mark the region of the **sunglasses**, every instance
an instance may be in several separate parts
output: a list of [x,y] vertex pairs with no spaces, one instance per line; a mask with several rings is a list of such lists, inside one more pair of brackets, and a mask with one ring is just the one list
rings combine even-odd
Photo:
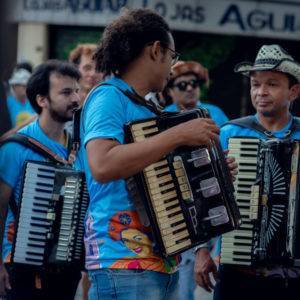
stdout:
[[188,86],[190,86],[194,89],[200,86],[203,82],[203,81],[196,79],[192,79],[194,80],[186,81],[182,81],[175,84],[172,86],[177,88],[181,91],[186,91]]

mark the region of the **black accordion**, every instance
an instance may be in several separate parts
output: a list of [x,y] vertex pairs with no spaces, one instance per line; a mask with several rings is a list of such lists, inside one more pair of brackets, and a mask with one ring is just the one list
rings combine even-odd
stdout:
[[[234,196],[234,190],[229,171],[222,151],[219,145],[215,144],[211,149],[204,147],[179,147],[164,157],[159,161],[150,165],[140,173],[127,180],[127,187],[137,209],[141,222],[146,226],[151,226],[154,242],[154,250],[162,255],[167,256],[178,254],[225,232],[231,231],[240,225],[240,217]],[[127,142],[138,142],[184,122],[197,118],[209,117],[206,111],[198,109],[189,112],[168,114],[163,114],[155,118],[137,121],[127,124],[125,129]]]
[[235,183],[236,197],[242,217],[242,226],[237,230],[226,234],[222,237],[221,256],[221,263],[227,264],[269,267],[273,265],[300,266],[300,249],[299,222],[300,218],[299,195],[299,141],[273,139],[264,141],[254,138],[230,138],[229,143],[229,155],[234,156],[239,166],[239,173]]
[[84,173],[76,171],[65,166],[60,166],[51,162],[25,161],[20,194],[18,215],[16,222],[16,234],[13,246],[11,262],[21,264],[33,267],[40,267],[74,265],[79,266],[84,264],[84,247],[83,243],[84,229],[84,222],[89,200]]

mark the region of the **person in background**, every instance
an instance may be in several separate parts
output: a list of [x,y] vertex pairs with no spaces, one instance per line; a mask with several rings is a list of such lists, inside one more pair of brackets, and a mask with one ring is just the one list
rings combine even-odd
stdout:
[[10,79],[9,78],[10,93],[7,97],[7,105],[11,121],[12,127],[20,126],[23,122],[24,123],[35,115],[35,112],[27,98],[26,93],[26,87],[29,77],[30,79],[31,74],[28,70],[21,68],[19,69],[15,69]]
[[[228,121],[228,119],[224,112],[218,107],[211,104],[200,102],[201,94],[201,89],[204,85],[208,88],[209,84],[209,79],[208,70],[199,63],[194,61],[178,61],[172,68],[172,76],[163,94],[167,99],[172,101],[173,103],[165,108],[165,111],[170,112],[191,110],[197,108],[203,108],[207,109],[211,117],[218,126],[221,126]],[[182,259],[179,270],[179,300],[194,299],[194,293],[197,286],[194,277],[194,267],[195,259],[194,250],[190,249],[182,254]],[[213,254],[214,253],[216,244],[212,241],[210,244],[210,248]]]
[[97,44],[90,44],[79,44],[70,52],[69,57],[69,61],[76,65],[81,75],[80,84],[80,98],[82,103],[83,103],[87,95],[93,87],[100,83],[103,79],[103,73],[96,71],[95,67],[95,63],[93,59],[93,56],[97,48]]
[[228,121],[227,117],[221,109],[215,105],[207,103],[201,102],[201,90],[203,86],[209,87],[209,77],[208,70],[199,63],[195,61],[178,61],[172,68],[172,74],[167,86],[163,93],[164,97],[173,102],[173,103],[165,107],[165,111],[171,112],[188,110],[200,107],[208,110],[212,118],[219,127]]
[[[258,53],[254,63],[242,62],[235,67],[235,71],[250,78],[250,93],[252,104],[256,111],[255,115],[249,116],[250,123],[242,123],[242,119],[231,120],[221,128],[220,138],[223,149],[228,149],[228,142],[230,137],[253,137],[265,140],[270,138],[283,139],[300,139],[299,122],[290,112],[290,106],[299,95],[300,85],[300,64],[293,59],[287,52],[278,45],[263,45]],[[221,260],[219,279],[215,289],[214,300],[238,300],[242,299],[247,300],[257,299],[261,300],[268,299],[276,300],[287,299],[298,299],[300,280],[300,269],[296,267],[291,267],[285,264],[278,264],[274,263],[266,267],[260,267],[223,264]],[[205,244],[200,246],[196,250],[195,277],[198,284],[208,291],[213,290],[210,274],[216,275],[216,267]],[[220,237],[219,242],[223,242]]]

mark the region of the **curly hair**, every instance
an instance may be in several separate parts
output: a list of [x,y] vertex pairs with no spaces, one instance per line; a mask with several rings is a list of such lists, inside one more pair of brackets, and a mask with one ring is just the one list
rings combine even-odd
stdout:
[[96,44],[92,44],[86,43],[84,44],[79,44],[70,52],[69,57],[69,61],[75,64],[75,65],[79,65],[81,60],[81,56],[83,55],[92,56],[95,52],[97,48],[97,46]]
[[155,12],[149,9],[136,9],[134,10],[126,10],[123,15],[122,15],[105,28],[103,35],[94,57],[97,71],[103,72],[106,75],[114,74],[116,75],[120,75],[129,63],[136,59],[142,52],[145,46],[150,44],[155,41],[160,41],[164,46],[169,46],[170,40],[170,28],[163,18]]

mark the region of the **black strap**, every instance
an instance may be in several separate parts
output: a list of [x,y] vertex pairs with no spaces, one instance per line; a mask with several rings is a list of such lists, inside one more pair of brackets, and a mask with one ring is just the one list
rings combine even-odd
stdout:
[[[222,127],[228,124],[232,124],[235,125],[245,128],[253,129],[258,132],[262,134],[268,138],[274,138],[275,136],[270,131],[266,129],[260,124],[259,124],[254,116],[247,116],[241,118],[232,120],[224,124]],[[296,117],[293,117],[292,123],[290,128],[285,134],[286,138],[296,131],[300,131],[300,119]]]
[[66,165],[67,161],[59,156],[43,145],[35,139],[31,137],[29,137],[19,133],[17,133],[8,137],[0,142],[0,147],[4,144],[11,142],[15,142],[20,144],[26,147],[31,149],[35,152],[40,154],[46,158],[47,159],[57,164]]
[[18,207],[15,200],[14,194],[12,191],[11,196],[9,200],[9,206],[15,219],[17,218],[18,211]]
[[112,86],[116,88],[120,91],[126,96],[133,102],[136,104],[146,107],[148,109],[156,115],[161,115],[163,112],[163,108],[159,105],[155,103],[151,100],[147,100],[139,95],[134,91],[135,92],[132,92],[128,90],[124,90],[119,87],[109,83],[101,83],[95,88],[102,86]]

